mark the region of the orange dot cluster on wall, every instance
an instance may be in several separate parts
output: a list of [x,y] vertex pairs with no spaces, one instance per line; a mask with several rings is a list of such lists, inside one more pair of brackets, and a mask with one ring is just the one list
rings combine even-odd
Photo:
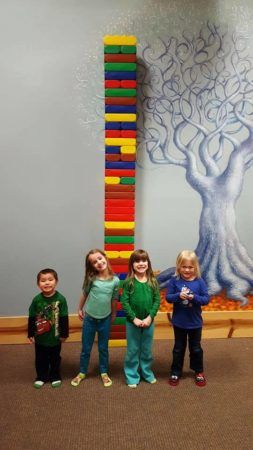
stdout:
[[[129,258],[134,248],[135,212],[136,129],[136,48],[137,40],[135,36],[116,36],[106,35],[104,39],[104,69],[105,79],[104,83],[105,93],[105,228],[104,247],[114,272],[119,276],[122,284],[127,275]],[[117,307],[117,316],[111,331],[110,339],[125,339],[125,315],[119,300]]]

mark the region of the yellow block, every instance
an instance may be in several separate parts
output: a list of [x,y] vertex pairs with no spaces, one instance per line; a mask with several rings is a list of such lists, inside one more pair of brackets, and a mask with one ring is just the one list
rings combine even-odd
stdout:
[[135,225],[135,222],[105,222],[105,228],[110,229],[134,229]]
[[119,251],[119,257],[122,258],[126,258],[126,259],[130,258],[130,257],[133,252],[134,251]]
[[109,146],[135,146],[136,144],[136,139],[134,138],[106,138],[105,140],[105,144]]
[[126,347],[126,339],[110,339],[109,342],[109,347]]
[[109,185],[114,184],[120,184],[120,178],[118,177],[105,177],[105,184]]
[[108,258],[113,259],[119,258],[119,256],[120,252],[118,251],[105,251],[106,254]]
[[106,113],[105,116],[105,121],[108,122],[120,121],[131,122],[135,122],[136,120],[136,114],[127,114],[121,113],[123,114],[117,113]]
[[136,45],[137,41],[137,39],[135,36],[129,35],[131,36],[119,35],[106,35],[103,37],[103,41],[105,45]]
[[121,149],[120,150],[122,154],[135,154],[136,152],[136,146],[121,146]]

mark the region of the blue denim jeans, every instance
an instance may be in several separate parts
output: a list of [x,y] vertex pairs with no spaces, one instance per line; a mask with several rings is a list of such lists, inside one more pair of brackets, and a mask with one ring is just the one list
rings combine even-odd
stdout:
[[103,319],[96,319],[90,316],[86,312],[83,323],[82,336],[82,349],[80,359],[80,372],[84,374],[87,373],[90,357],[91,352],[95,337],[96,331],[98,334],[98,340],[99,362],[99,367],[100,373],[107,373],[108,369],[109,359],[108,344],[111,322],[111,315]]
[[124,366],[124,370],[127,384],[138,384],[141,377],[148,382],[153,381],[155,377],[153,371],[152,373],[151,367],[153,360],[152,353],[152,349],[154,329],[154,325],[153,321],[149,328],[143,328],[137,327],[132,323],[126,321],[127,350],[126,353]]

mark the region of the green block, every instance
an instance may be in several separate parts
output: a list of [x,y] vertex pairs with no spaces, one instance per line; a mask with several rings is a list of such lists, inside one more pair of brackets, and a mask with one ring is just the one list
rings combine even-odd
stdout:
[[105,89],[105,96],[108,97],[132,97],[136,96],[136,89],[123,89],[120,88],[116,89]]
[[105,71],[128,71],[132,72],[136,71],[136,63],[126,63],[122,62],[116,63],[112,62],[104,63]]
[[135,183],[135,178],[133,177],[121,177],[120,180],[120,184],[130,185],[134,185]]
[[132,54],[136,53],[136,46],[126,45],[122,46],[121,47],[121,53],[128,54]]
[[128,244],[134,243],[134,236],[105,236],[105,238],[104,242],[107,243],[130,243]]
[[126,321],[126,317],[116,317],[115,321],[112,323],[115,325],[125,325]]
[[120,53],[121,49],[121,46],[113,45],[105,45],[104,48],[104,53],[113,54],[115,54]]

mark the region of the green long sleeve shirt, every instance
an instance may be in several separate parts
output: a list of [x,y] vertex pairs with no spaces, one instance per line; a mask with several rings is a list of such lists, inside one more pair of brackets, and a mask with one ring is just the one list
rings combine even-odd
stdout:
[[121,301],[124,312],[125,311],[127,320],[131,322],[133,321],[135,317],[141,320],[145,319],[149,314],[153,320],[160,306],[160,297],[159,288],[153,288],[146,282],[139,282],[135,277],[133,280],[129,279],[126,280],[123,287],[123,292],[121,297]]

